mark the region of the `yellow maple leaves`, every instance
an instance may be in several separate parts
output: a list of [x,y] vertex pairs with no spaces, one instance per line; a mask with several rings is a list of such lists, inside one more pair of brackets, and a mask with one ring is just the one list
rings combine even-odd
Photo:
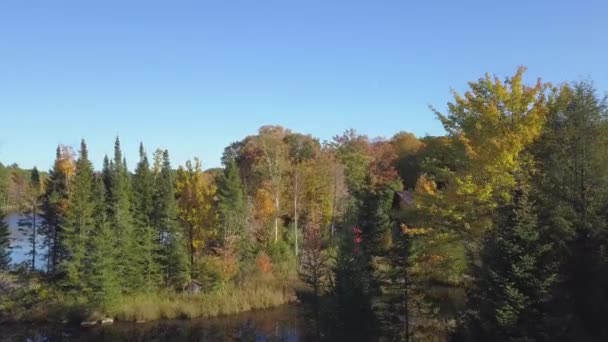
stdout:
[[176,190],[178,209],[178,218],[189,230],[188,234],[190,241],[190,246],[194,249],[193,253],[198,254],[206,245],[209,239],[214,237],[217,233],[216,228],[216,213],[214,209],[214,198],[216,190],[216,186],[211,174],[203,172],[200,160],[195,159],[193,163],[188,161],[185,167],[180,167],[177,173],[175,186]]
[[[521,168],[523,162],[521,156],[526,147],[535,141],[540,134],[548,112],[546,92],[549,86],[538,80],[532,85],[525,85],[522,79],[526,68],[520,67],[515,74],[504,81],[487,75],[477,81],[468,83],[471,89],[463,95],[454,92],[454,101],[449,103],[447,116],[435,110],[434,111],[443,124],[453,144],[460,146],[464,151],[465,159],[461,161],[462,167],[451,172],[451,178],[441,196],[445,216],[450,216],[453,224],[459,225],[463,229],[477,228],[481,230],[487,228],[488,222],[486,217],[498,204],[508,200],[516,182],[516,174]],[[426,193],[432,193],[432,189],[427,186]]]

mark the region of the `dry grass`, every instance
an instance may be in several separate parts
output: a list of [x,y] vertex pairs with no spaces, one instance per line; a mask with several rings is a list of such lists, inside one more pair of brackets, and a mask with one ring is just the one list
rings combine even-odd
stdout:
[[232,314],[257,309],[263,309],[277,306],[289,302],[294,292],[274,283],[262,281],[256,281],[241,286],[229,285],[212,292],[196,295],[192,295],[172,293],[165,293],[142,295],[136,295],[124,297],[116,304],[109,308],[107,314],[119,320],[128,321],[165,319],[188,319]]

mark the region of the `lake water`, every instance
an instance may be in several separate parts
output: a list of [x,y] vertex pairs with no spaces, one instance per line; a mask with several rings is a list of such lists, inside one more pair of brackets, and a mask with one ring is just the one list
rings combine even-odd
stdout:
[[[9,227],[12,249],[11,254],[12,264],[18,264],[26,261],[30,261],[31,257],[28,255],[31,249],[31,246],[29,242],[29,238],[31,235],[31,228],[27,227],[20,227],[19,222],[26,219],[24,216],[17,213],[11,213],[6,216],[6,221]],[[37,250],[36,267],[39,269],[45,266],[44,254],[47,252],[41,247],[43,240],[43,236],[37,236]],[[39,230],[40,226],[40,221],[38,221],[37,225]]]
[[174,320],[156,321],[144,323],[116,323],[112,325],[98,326],[87,328],[77,326],[55,325],[0,325],[0,341],[29,341],[33,342],[52,341],[154,341],[162,342],[167,341],[310,341],[312,336],[307,335],[300,307],[292,305],[285,305],[273,309],[207,319],[187,320]]

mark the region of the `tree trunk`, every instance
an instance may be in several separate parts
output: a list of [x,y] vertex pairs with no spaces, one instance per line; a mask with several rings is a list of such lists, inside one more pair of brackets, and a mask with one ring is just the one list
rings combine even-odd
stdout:
[[190,260],[191,262],[190,273],[191,278],[193,278],[194,272],[194,254],[195,250],[194,243],[194,234],[192,225],[190,225],[190,232],[189,236],[190,240]]
[[297,208],[298,202],[297,203],[299,189],[298,180],[298,174],[299,173],[295,172],[294,189],[294,223],[295,245],[295,255],[297,259],[298,253],[298,206]]
[[279,216],[278,218],[279,202],[279,194],[278,189],[276,189],[275,196],[275,211],[274,216],[275,214],[275,242],[278,242],[278,222]]
[[35,206],[32,209],[32,230],[33,228],[32,237],[32,271],[35,271],[36,248],[36,218],[37,214]]
[[410,334],[409,327],[410,329],[409,318],[409,301],[408,294],[409,296],[408,289],[409,284],[408,281],[408,275],[406,270],[404,273],[405,277],[404,278],[404,297],[405,319],[405,341],[408,342],[410,341]]

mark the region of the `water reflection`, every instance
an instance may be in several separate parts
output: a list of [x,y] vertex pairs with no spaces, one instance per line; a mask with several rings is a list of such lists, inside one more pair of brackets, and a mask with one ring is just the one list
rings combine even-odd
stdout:
[[[28,220],[26,216],[16,213],[10,213],[4,218],[9,228],[11,243],[11,262],[16,265],[31,260],[31,256],[29,254],[31,250],[31,244],[29,240],[32,231],[31,226],[28,226]],[[38,234],[37,239],[37,247],[36,268],[44,270],[46,266],[46,261],[44,257],[46,253],[46,249],[42,246],[44,238],[41,234]],[[42,220],[41,218],[38,218],[37,229],[39,233]]]
[[117,323],[110,325],[87,328],[59,325],[14,325],[0,326],[0,341],[30,341],[34,342],[59,341],[195,341],[309,341],[301,316],[301,308],[290,305],[286,305],[270,310],[258,311],[216,318],[185,321],[172,320],[141,323]]

